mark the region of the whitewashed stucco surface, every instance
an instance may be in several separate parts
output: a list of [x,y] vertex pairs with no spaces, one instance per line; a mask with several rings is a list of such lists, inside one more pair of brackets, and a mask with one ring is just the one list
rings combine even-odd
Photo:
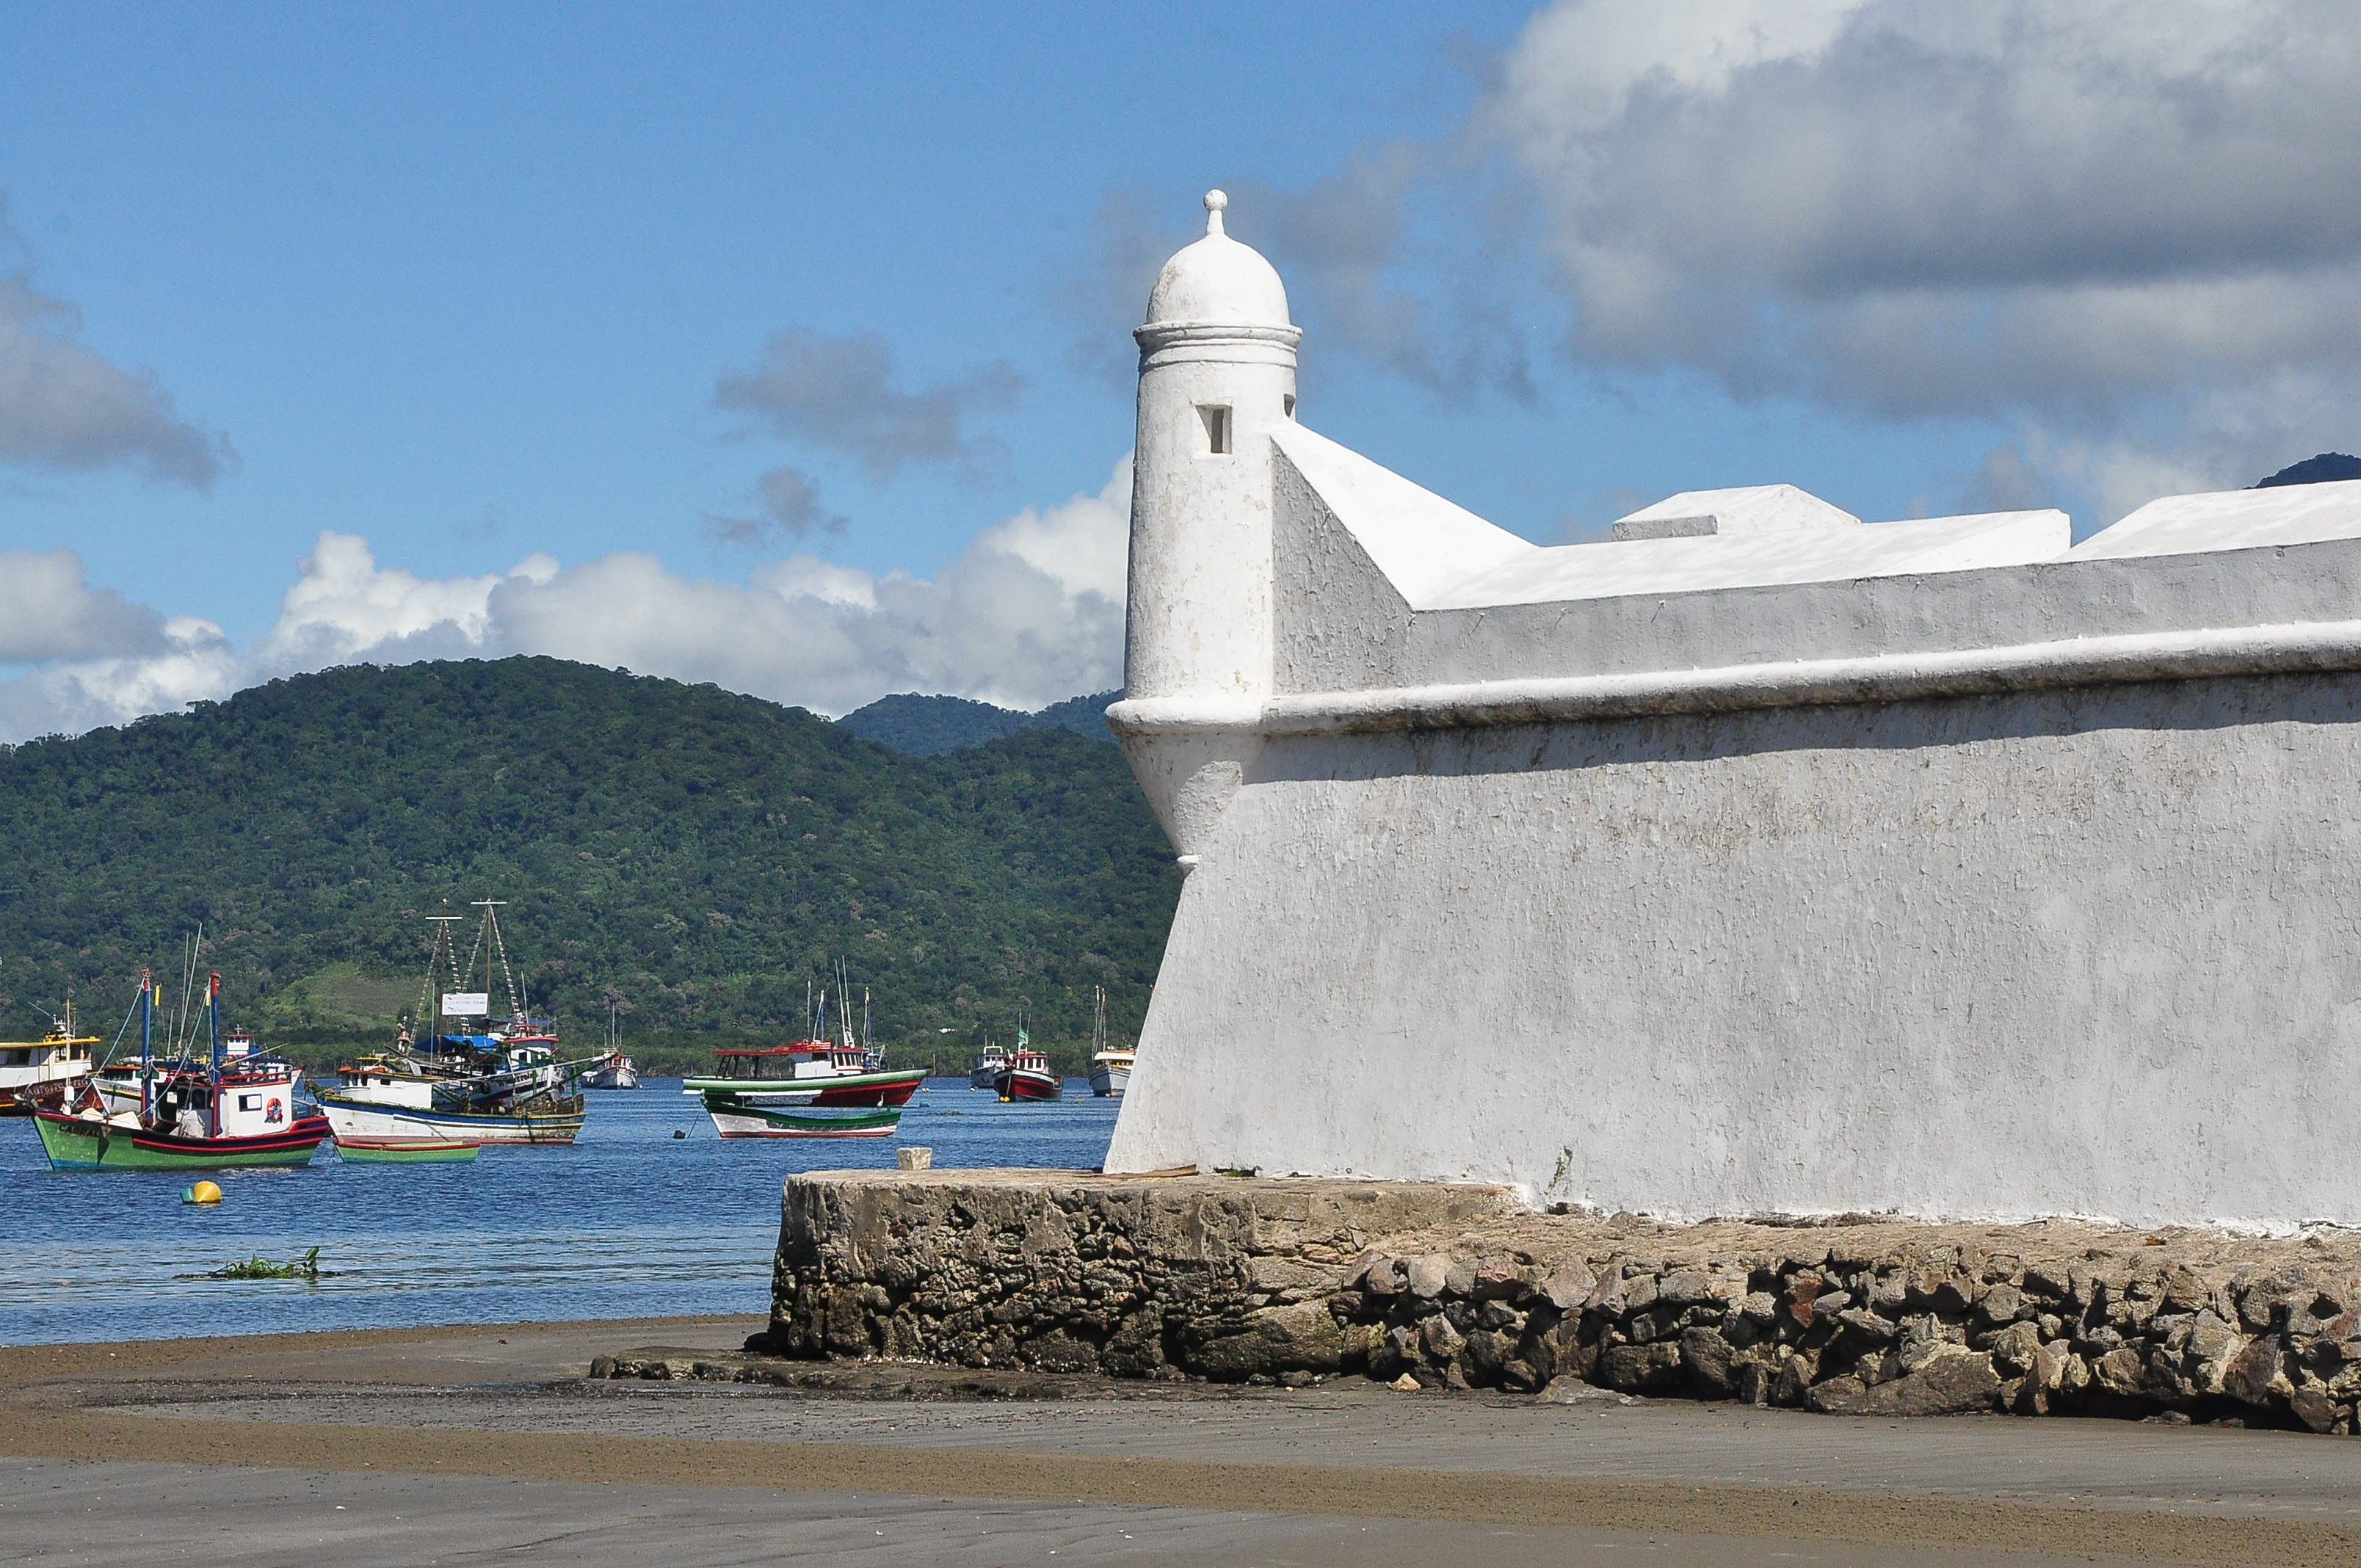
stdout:
[[2306,677],[2100,688],[2009,698],[1269,742],[1188,883],[1108,1168],[1151,1169],[1184,1163],[1325,1174],[1514,1180],[1537,1197],[1672,1215],[1896,1210],[1927,1218],[2100,1214],[2136,1223],[2361,1220],[2352,1047],[2361,1030],[2361,683]]

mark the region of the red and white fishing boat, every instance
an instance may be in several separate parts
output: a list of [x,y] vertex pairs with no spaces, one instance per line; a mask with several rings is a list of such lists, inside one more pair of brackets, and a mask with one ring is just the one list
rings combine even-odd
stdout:
[[1002,1102],[1050,1102],[1061,1099],[1062,1082],[1051,1067],[1047,1055],[1029,1047],[1020,1028],[1018,1047],[1010,1054],[1006,1065],[997,1076],[994,1086]]

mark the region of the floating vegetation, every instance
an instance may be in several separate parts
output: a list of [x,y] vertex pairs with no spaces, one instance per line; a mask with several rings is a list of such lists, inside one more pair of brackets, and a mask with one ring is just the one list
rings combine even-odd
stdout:
[[328,1276],[319,1266],[320,1246],[314,1245],[299,1260],[285,1262],[263,1259],[258,1253],[246,1260],[235,1262],[207,1272],[200,1277],[232,1280],[296,1279],[313,1281]]

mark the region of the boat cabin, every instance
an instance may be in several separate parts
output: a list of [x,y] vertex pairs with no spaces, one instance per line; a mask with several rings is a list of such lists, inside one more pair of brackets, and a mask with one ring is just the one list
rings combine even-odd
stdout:
[[71,1036],[61,1027],[55,1027],[39,1042],[12,1042],[0,1044],[0,1091],[77,1076],[90,1070],[93,1049],[99,1042],[96,1036]]
[[788,1081],[800,1079],[840,1077],[866,1071],[864,1053],[859,1048],[809,1039],[778,1047],[722,1049],[717,1052],[717,1078],[741,1081]]
[[224,1075],[217,1089],[209,1073],[191,1070],[175,1071],[154,1084],[150,1104],[152,1121],[159,1126],[210,1136],[217,1111],[219,1136],[256,1136],[282,1130],[300,1114],[294,1104],[292,1072],[282,1069]]

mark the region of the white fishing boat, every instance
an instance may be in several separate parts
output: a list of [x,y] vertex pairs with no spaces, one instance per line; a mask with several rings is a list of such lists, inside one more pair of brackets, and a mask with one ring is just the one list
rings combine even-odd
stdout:
[[621,1052],[612,1052],[601,1058],[583,1075],[583,1087],[593,1090],[634,1090],[641,1086],[640,1073],[632,1058]]
[[1104,987],[1095,989],[1095,1018],[1090,1081],[1094,1097],[1121,1097],[1126,1091],[1136,1055],[1134,1047],[1109,1047],[1106,1036],[1106,999]]
[[[496,913],[499,902],[484,900],[476,947],[464,966],[454,962],[448,930],[459,916],[430,916],[434,932],[417,1036],[405,1025],[392,1047],[337,1069],[338,1086],[313,1091],[340,1139],[365,1142],[428,1139],[518,1145],[571,1145],[588,1118],[579,1062],[560,1061],[551,1020],[532,1015],[516,988]],[[503,1023],[492,1008],[497,976],[509,1009]],[[474,984],[480,958],[482,991],[457,990],[463,973]]]
[[970,1082],[972,1090],[995,1091],[998,1078],[1008,1067],[1007,1054],[997,1044],[987,1044],[974,1058],[971,1069]]
[[620,1048],[618,1035],[617,1004],[610,1000],[607,1041],[607,1054],[591,1066],[583,1078],[583,1088],[602,1091],[634,1090],[641,1086],[641,1077],[634,1059]]
[[75,1035],[72,1018],[72,1002],[69,995],[64,1014],[56,1019],[39,1040],[0,1042],[0,1115],[30,1115],[45,1091],[52,1099],[60,1097],[69,1080],[91,1072],[98,1037]]

